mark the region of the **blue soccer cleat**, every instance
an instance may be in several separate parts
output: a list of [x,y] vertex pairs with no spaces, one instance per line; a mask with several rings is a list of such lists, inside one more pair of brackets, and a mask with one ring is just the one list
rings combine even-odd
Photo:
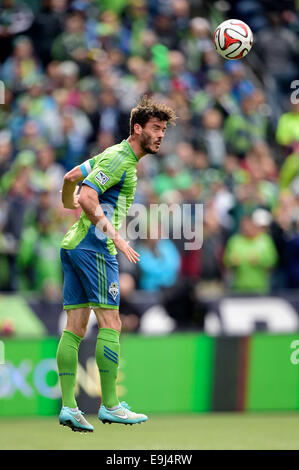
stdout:
[[101,405],[99,410],[98,417],[103,423],[114,423],[125,424],[125,425],[129,424],[131,425],[147,421],[148,417],[143,414],[138,414],[130,410],[130,408],[126,402],[120,402],[119,407],[113,410],[109,410],[103,405]]
[[90,425],[84,417],[84,413],[80,410],[76,411],[71,411],[71,409],[67,407],[63,407],[61,410],[59,417],[59,423],[63,426],[67,426],[71,428],[74,432],[93,432],[94,429],[92,425]]

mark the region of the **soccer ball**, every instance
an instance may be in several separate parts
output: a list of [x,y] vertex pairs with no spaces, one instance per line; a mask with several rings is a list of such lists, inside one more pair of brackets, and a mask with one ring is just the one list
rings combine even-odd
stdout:
[[253,35],[251,30],[247,24],[240,20],[234,19],[230,19],[221,23],[216,29],[214,33],[213,40],[217,51],[223,58],[232,60],[244,58],[251,49],[253,42]]

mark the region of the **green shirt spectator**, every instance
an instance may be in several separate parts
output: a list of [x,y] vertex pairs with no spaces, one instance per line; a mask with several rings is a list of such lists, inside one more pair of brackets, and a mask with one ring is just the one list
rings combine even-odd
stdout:
[[[18,257],[18,266],[20,271],[23,275],[22,282],[22,288],[26,290],[31,287],[42,294],[48,286],[53,287],[60,291],[62,283],[62,276],[59,253],[60,246],[63,235],[56,229],[52,230],[50,226],[43,228],[40,232],[39,227],[27,227],[24,231]],[[28,281],[30,271],[32,286]]]
[[165,170],[158,174],[153,180],[152,186],[155,193],[160,196],[165,192],[171,190],[182,190],[187,189],[191,187],[193,182],[193,178],[189,172],[181,167],[179,162],[175,155],[169,155],[164,158],[163,165]]
[[66,20],[64,32],[58,36],[53,43],[51,54],[53,59],[58,61],[71,60],[77,61],[79,63],[87,59],[87,49],[88,51],[87,39],[85,31],[85,23],[83,17],[76,12],[69,15]]
[[224,255],[224,263],[227,268],[231,270],[232,276],[231,287],[233,291],[240,293],[268,293],[270,285],[270,276],[271,270],[276,264],[278,257],[275,246],[270,236],[262,231],[253,221],[251,217],[245,215],[241,222],[241,232],[229,238]]
[[224,124],[224,136],[229,149],[234,153],[241,155],[249,151],[253,144],[266,140],[268,128],[268,123],[267,118],[260,113],[256,107],[256,101],[254,93],[252,95],[244,96],[241,103],[242,107],[242,114],[232,114],[227,117]]
[[113,11],[119,14],[122,13],[122,12],[127,5],[128,1],[126,0],[113,0],[113,2],[110,1],[112,0],[97,0],[96,2],[97,6],[101,11],[105,11],[108,10]]

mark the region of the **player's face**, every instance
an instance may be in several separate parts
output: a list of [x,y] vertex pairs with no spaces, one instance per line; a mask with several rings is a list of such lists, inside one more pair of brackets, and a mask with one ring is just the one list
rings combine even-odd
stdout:
[[140,136],[140,146],[146,153],[151,154],[156,154],[158,151],[165,134],[166,130],[166,122],[160,120],[156,118],[151,118],[142,129],[142,132]]

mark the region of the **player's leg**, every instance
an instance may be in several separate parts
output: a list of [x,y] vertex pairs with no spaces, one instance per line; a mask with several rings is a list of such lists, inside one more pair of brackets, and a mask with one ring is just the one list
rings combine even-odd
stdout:
[[[119,339],[121,327],[121,323],[118,312],[119,308],[119,278],[118,265],[116,257],[106,252],[100,253],[87,250],[78,249],[71,252],[72,258],[80,275],[80,279],[87,295],[89,304],[94,310],[98,319],[99,329],[96,350],[96,359],[100,374],[103,399],[107,406],[101,405],[99,413],[99,417],[102,421],[115,422],[123,422],[126,418],[126,422],[131,424],[147,420],[146,415],[137,415],[127,409],[123,412],[123,405],[120,405],[118,399],[116,391],[116,383],[120,351]],[[104,417],[100,414],[105,412]],[[120,419],[117,414],[122,415]]]
[[71,309],[67,311],[67,323],[60,340],[57,352],[57,362],[60,384],[62,392],[62,409],[59,416],[59,422],[64,426],[70,427],[73,431],[88,432],[92,432],[93,428],[84,417],[82,412],[78,408],[74,392],[75,388],[78,362],[78,352],[81,341],[85,335],[90,314],[90,307],[85,308]]
[[110,407],[117,406],[119,402],[116,393],[116,381],[118,365],[119,351],[119,337],[121,328],[121,324],[118,311],[119,305],[119,283],[118,264],[115,256],[105,253],[93,252],[89,250],[74,250],[71,254],[72,259],[78,270],[82,284],[87,294],[89,303],[92,307],[97,317],[100,330],[97,343],[96,352],[96,358],[100,372],[102,389],[105,403]]
[[63,289],[64,307],[67,311],[67,323],[60,340],[57,352],[57,363],[62,394],[62,402],[63,406],[59,418],[60,424],[68,426],[74,431],[93,431],[93,428],[85,419],[82,412],[78,409],[74,393],[78,362],[78,353],[80,344],[82,339],[85,335],[90,314],[90,309],[88,305],[86,294],[72,263],[68,250],[61,250],[61,257],[64,273],[64,285]]
[[60,382],[62,393],[62,405],[68,407],[74,411],[75,411],[77,407],[74,391],[76,380],[78,361],[78,352],[81,341],[85,335],[90,313],[90,307],[85,308],[71,309],[67,311],[67,323],[60,340],[57,352],[57,362]]
[[98,321],[99,331],[96,348],[96,360],[100,374],[102,394],[102,401],[98,416],[103,423],[112,423],[133,424],[140,423],[148,419],[146,415],[142,414],[138,414],[132,411],[125,402],[119,402],[116,388],[120,354],[120,346],[119,339],[121,328],[121,321],[119,317],[119,311],[115,309],[94,308],[95,313]]
[[120,346],[119,339],[121,328],[121,322],[119,316],[119,311],[115,309],[110,309],[94,308],[95,313],[98,321],[99,331],[96,346],[96,361],[100,372],[102,395],[102,402],[106,407],[111,408],[118,406],[119,402],[116,391],[116,385],[120,353]]

